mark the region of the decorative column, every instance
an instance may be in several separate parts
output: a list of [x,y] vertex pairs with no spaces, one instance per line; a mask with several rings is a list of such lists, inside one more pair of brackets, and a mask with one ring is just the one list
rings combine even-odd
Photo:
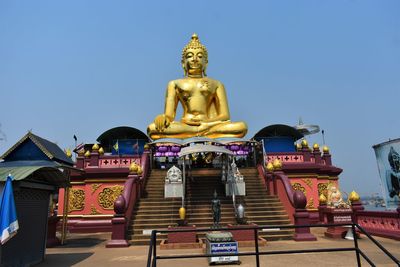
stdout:
[[319,219],[320,223],[326,223],[327,219],[326,221],[325,211],[327,207],[327,199],[324,194],[321,194],[319,197],[319,207],[318,205]]
[[322,161],[320,149],[319,150],[319,146],[316,142],[313,146],[313,156],[315,160],[316,165],[317,164],[321,164]]
[[325,163],[325,165],[330,165],[328,166],[332,165],[332,161],[331,156],[329,149],[329,147],[328,146],[324,146],[323,149],[323,154],[322,158],[324,159]]
[[266,179],[266,183],[268,194],[272,196],[272,195],[276,195],[278,193],[275,191],[274,190],[273,175],[274,167],[272,163],[270,161],[266,166],[266,172],[267,170]]
[[92,151],[90,159],[90,167],[98,167],[99,163],[99,145],[97,143],[92,146]]
[[352,219],[354,223],[358,223],[358,221],[357,212],[360,211],[364,210],[364,208],[360,200],[360,196],[354,191],[352,191],[349,195],[349,199],[351,203],[351,207],[353,211],[353,217]]
[[85,152],[83,148],[77,152],[78,154],[77,158],[76,159],[76,168],[81,169],[85,168],[84,167],[84,156]]
[[84,155],[85,159],[84,157],[84,161],[83,168],[87,168],[85,167],[90,166],[90,162],[91,152],[88,150],[87,150]]
[[303,156],[304,158],[304,162],[310,162],[311,160],[311,151],[309,147],[308,148],[308,143],[306,139],[303,139],[301,143],[302,147]]
[[[296,226],[301,225],[306,225],[310,224],[309,215],[308,211],[306,209],[307,200],[303,192],[296,190],[293,195],[294,207],[295,207],[294,220]],[[317,239],[310,231],[309,227],[303,227],[301,228],[295,228],[295,232],[294,239],[296,241],[316,241]]]
[[276,172],[272,174],[272,179],[274,194],[278,196],[279,195],[277,185],[277,181],[276,174],[283,174],[282,169],[282,164],[281,160],[280,160],[276,158],[272,163],[273,168],[272,171]]

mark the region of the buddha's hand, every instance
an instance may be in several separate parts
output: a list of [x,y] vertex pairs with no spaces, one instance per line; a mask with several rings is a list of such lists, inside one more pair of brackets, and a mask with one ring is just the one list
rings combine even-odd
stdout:
[[165,114],[161,114],[157,116],[156,117],[154,121],[155,126],[158,131],[162,131],[166,129],[170,124],[170,120]]
[[186,124],[192,126],[200,126],[201,124],[202,123],[198,120],[194,119],[188,119],[182,118],[182,120],[181,121]]

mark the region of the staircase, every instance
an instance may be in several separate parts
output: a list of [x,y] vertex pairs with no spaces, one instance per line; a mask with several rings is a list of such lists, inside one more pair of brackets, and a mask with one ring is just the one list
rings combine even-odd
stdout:
[[[152,229],[164,229],[170,226],[175,226],[179,218],[178,210],[181,206],[181,199],[164,199],[164,179],[166,174],[166,170],[152,170],[151,176],[148,179],[146,186],[146,196],[141,198],[134,210],[133,219],[128,232],[132,245],[147,245],[149,241],[150,233]],[[220,225],[225,226],[230,223],[235,224],[235,215],[231,197],[225,197],[224,185],[220,181],[220,170],[210,169],[200,169],[192,171],[192,179],[187,178],[186,209],[186,216],[189,224],[200,228],[212,226],[213,222],[211,208],[211,201],[215,189],[221,202],[221,218]],[[241,168],[240,171],[244,175],[246,184],[246,197],[237,197],[237,204],[241,203],[245,208],[245,214],[248,223],[254,223],[258,225],[289,225],[290,221],[284,209],[282,204],[276,196],[268,196],[261,182],[256,168]],[[260,231],[258,235],[270,241],[274,240],[291,239],[293,235],[293,230],[279,230],[281,231],[265,232]],[[164,234],[159,234],[157,238],[158,242],[168,237]]]

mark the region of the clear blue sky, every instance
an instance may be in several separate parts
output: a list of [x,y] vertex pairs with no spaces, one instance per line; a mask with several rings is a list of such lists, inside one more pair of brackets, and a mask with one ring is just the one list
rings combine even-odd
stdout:
[[[94,142],[101,133],[110,128],[123,125],[131,126],[145,131],[146,127],[163,109],[163,100],[167,81],[183,76],[180,64],[181,51],[193,32],[198,33],[201,41],[207,46],[209,53],[208,75],[223,82],[227,90],[232,120],[245,120],[249,126],[248,138],[265,126],[277,123],[295,125],[300,115],[305,123],[318,124],[325,131],[327,144],[331,149],[334,164],[344,169],[340,179],[342,189],[348,192],[354,188],[361,193],[379,192],[379,176],[372,145],[399,137],[400,63],[400,1],[394,1],[247,1],[68,1],[9,1],[0,1],[0,90],[1,108],[0,117],[1,129],[7,136],[7,141],[0,141],[0,153],[4,152],[31,129],[38,135],[58,143],[62,148],[74,146],[73,134],[77,135],[79,142]],[[322,143],[321,133],[310,137],[309,143]]]

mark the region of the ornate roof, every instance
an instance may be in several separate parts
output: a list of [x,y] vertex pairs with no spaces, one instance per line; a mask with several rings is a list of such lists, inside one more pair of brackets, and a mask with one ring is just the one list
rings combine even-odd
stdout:
[[[23,144],[30,141],[50,160],[56,161],[64,164],[72,166],[74,162],[69,158],[68,158],[62,149],[56,144],[47,140],[36,135],[31,132],[29,132],[23,137],[1,156],[0,158],[7,162],[7,158],[11,158],[14,154],[19,153],[19,148],[21,148]],[[18,160],[35,160],[31,158],[23,159],[24,156],[22,152]]]

